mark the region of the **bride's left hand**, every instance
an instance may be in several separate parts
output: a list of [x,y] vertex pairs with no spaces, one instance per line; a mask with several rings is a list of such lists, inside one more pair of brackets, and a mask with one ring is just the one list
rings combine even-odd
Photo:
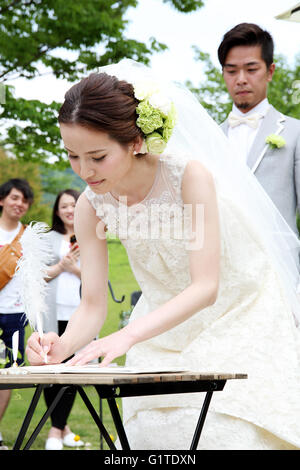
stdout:
[[134,343],[133,338],[130,337],[126,331],[123,329],[118,331],[103,338],[98,339],[93,341],[77,353],[76,353],[74,357],[67,362],[66,365],[83,365],[97,358],[102,357],[101,366],[104,367],[111,363],[114,359],[123,355],[127,352]]

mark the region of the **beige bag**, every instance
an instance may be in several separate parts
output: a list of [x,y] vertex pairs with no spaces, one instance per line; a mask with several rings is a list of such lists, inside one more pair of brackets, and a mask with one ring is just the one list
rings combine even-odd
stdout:
[[12,242],[3,246],[0,250],[0,290],[11,280],[15,273],[17,263],[22,254],[21,247],[19,240],[23,233],[26,227],[23,224],[19,232]]

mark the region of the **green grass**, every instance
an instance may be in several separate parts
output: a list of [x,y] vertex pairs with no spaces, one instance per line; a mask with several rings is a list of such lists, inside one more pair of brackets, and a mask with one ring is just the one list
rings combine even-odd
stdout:
[[[118,329],[120,322],[120,314],[122,310],[127,311],[130,307],[130,295],[132,291],[139,290],[139,286],[135,280],[128,262],[127,254],[124,248],[118,240],[110,240],[108,245],[110,265],[109,270],[109,276],[114,292],[116,298],[119,299],[125,294],[125,299],[123,303],[119,304],[114,302],[110,294],[108,301],[108,315],[100,335],[104,336]],[[9,448],[12,448],[35,389],[18,389],[12,391],[12,395],[10,403],[1,423],[0,428],[6,444]],[[90,444],[83,449],[87,450],[92,450],[99,449],[100,443],[100,436],[99,431],[82,400],[77,393],[73,408],[69,418],[68,423],[73,432],[78,433],[83,441]],[[51,425],[49,418],[31,448],[33,450],[43,450],[46,438]],[[106,400],[102,400],[103,414],[103,421],[110,434],[116,438],[116,433],[107,405]],[[35,413],[34,418],[26,436],[29,437],[31,433],[42,417],[46,409],[44,399],[41,399]],[[85,387],[85,391],[96,410],[99,410],[100,403],[97,393],[93,387]],[[120,364],[124,364],[124,357],[115,360]],[[31,332],[27,326],[26,333],[26,338]],[[119,399],[118,405],[121,412],[121,402]],[[104,449],[108,448],[104,441]]]

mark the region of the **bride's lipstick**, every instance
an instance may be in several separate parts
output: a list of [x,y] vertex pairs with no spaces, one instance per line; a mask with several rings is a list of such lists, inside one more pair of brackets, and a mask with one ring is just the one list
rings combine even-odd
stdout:
[[89,186],[95,186],[99,185],[105,181],[103,178],[102,180],[90,182],[87,182]]

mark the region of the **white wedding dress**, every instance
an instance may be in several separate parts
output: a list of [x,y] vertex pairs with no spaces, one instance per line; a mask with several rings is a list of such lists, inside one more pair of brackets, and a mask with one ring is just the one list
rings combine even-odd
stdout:
[[[198,449],[300,449],[300,331],[297,329],[280,281],[267,256],[258,236],[251,228],[247,220],[247,208],[242,210],[221,194],[217,189],[222,239],[221,272],[219,294],[215,304],[199,312],[180,325],[159,336],[134,346],[127,354],[127,366],[177,366],[200,372],[221,372],[248,373],[248,380],[228,380],[223,391],[214,393]],[[145,229],[151,221],[151,208],[159,204],[166,208],[172,204],[182,208],[181,182],[186,163],[184,159],[164,155],[160,157],[155,181],[150,192],[140,204],[129,207],[120,205],[110,194],[97,195],[88,188],[85,193],[97,214],[106,224],[110,235],[120,230],[120,220],[127,211],[129,221],[127,234],[120,238],[127,251],[133,272],[143,293],[132,314],[131,319],[143,316],[183,290],[190,282],[188,258],[185,240],[172,237],[161,237],[145,239]],[[204,398],[204,393],[126,398],[123,402],[123,418],[131,449],[188,449]],[[159,220],[161,227],[169,221],[161,212]],[[174,232],[178,222],[178,214],[173,217]]]

